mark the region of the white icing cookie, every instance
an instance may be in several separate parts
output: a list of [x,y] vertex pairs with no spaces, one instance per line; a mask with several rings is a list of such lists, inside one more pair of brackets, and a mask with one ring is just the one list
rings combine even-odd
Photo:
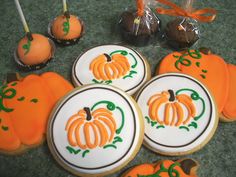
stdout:
[[207,89],[197,80],[187,75],[174,73],[165,74],[155,77],[143,86],[138,93],[136,97],[137,102],[141,108],[145,122],[145,130],[144,143],[151,149],[156,152],[167,155],[182,155],[191,153],[198,150],[208,142],[215,132],[218,122],[218,117],[216,107],[212,97]]
[[73,65],[72,72],[72,80],[75,86],[79,86],[94,83],[102,83],[115,86],[123,90],[131,95],[135,93],[146,81],[150,79],[150,69],[148,64],[146,60],[136,51],[130,48],[118,45],[101,45],[88,50],[77,58]]
[[77,88],[68,95],[55,107],[48,124],[48,144],[53,155],[62,166],[74,174],[83,176],[90,175],[98,176],[110,174],[120,169],[133,159],[141,146],[144,134],[144,127],[141,112],[137,104],[129,95],[117,88],[111,86],[100,84],[95,84]]

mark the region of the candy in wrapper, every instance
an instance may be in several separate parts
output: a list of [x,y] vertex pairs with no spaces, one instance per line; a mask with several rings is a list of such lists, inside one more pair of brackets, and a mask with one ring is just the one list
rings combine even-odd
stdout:
[[151,10],[148,6],[144,4],[143,0],[137,0],[137,10],[133,11],[126,11],[122,14],[120,19],[119,22],[120,31],[123,38],[127,42],[137,46],[142,46],[147,45],[150,41],[160,30],[160,20]]
[[201,22],[212,22],[215,18],[217,13],[215,9],[207,8],[202,9],[198,10],[195,10],[192,8],[194,0],[185,0],[183,1],[183,5],[180,7],[168,0],[155,0],[159,3],[170,7],[167,9],[161,7],[157,8],[157,12],[160,14],[164,14],[177,17],[174,20],[169,22],[166,27],[164,31],[165,37],[167,39],[167,43],[172,47],[175,49],[183,49],[191,47],[200,37],[200,31],[198,25],[198,21]]

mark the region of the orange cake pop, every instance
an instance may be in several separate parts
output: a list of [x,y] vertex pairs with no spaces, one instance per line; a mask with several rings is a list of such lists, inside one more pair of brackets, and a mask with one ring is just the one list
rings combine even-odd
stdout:
[[51,31],[53,35],[56,39],[67,40],[75,39],[80,37],[82,32],[82,25],[80,21],[77,16],[72,15],[68,15],[68,18],[66,15],[62,15],[55,18],[55,19],[52,24]]
[[20,41],[17,48],[17,53],[21,62],[25,65],[38,65],[47,61],[52,57],[52,48],[48,39],[44,36],[40,34],[32,34],[32,40],[27,37],[29,36],[26,36],[20,40]]

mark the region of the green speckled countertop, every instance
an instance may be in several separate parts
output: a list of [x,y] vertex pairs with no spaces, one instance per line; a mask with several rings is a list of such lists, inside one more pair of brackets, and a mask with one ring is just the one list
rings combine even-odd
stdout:
[[[70,0],[69,8],[72,13],[78,15],[85,23],[85,35],[77,45],[66,47],[58,47],[56,51],[55,58],[48,66],[33,73],[41,73],[47,71],[54,71],[59,73],[70,80],[72,63],[81,52],[95,45],[112,43],[121,44],[122,41],[116,27],[119,15],[128,7],[134,7],[134,0]],[[201,38],[198,42],[195,47],[207,46],[211,47],[214,52],[220,55],[227,61],[233,64],[236,64],[236,2],[235,0],[200,0],[195,3],[195,8],[212,7],[218,10],[218,14],[216,19],[213,23],[207,24],[200,24]],[[201,177],[236,177],[236,123],[219,123],[218,129],[210,142],[201,150],[187,157],[193,158],[200,162],[200,167],[197,174]],[[54,177],[71,177],[72,175],[58,165],[50,153],[46,143],[36,148],[32,149],[21,155],[15,156],[10,156],[0,155],[0,177],[43,177],[47,176]],[[18,70],[13,59],[13,54],[18,42],[23,35],[23,29],[13,0],[1,0],[0,11],[0,82],[5,79],[6,73],[19,71]],[[48,22],[61,13],[61,0],[20,0],[24,12],[32,32],[42,33],[46,33]],[[163,48],[160,42],[156,42],[148,46],[142,47],[134,47],[146,57],[151,64],[153,73],[158,62],[166,55],[172,51],[164,47]],[[145,162],[154,162],[168,157],[158,155],[150,151],[143,146],[135,159],[125,167],[122,171],[132,166]],[[164,26],[170,17],[160,16]],[[113,177],[120,176],[121,172],[116,173],[118,174],[109,175]],[[23,76],[30,73],[20,72]],[[171,157],[171,159],[177,159],[177,157]]]

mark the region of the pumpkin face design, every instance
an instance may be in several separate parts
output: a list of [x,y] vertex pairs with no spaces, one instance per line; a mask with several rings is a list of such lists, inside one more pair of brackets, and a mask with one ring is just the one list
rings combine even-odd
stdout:
[[152,164],[143,164],[136,166],[127,172],[123,177],[195,177],[197,176],[196,172],[198,167],[198,163],[195,161],[191,159],[182,159],[175,161],[169,160],[165,160]]
[[93,81],[96,83],[100,81],[96,81],[98,80],[105,81],[106,84],[108,84],[112,83],[112,80],[118,79],[122,77],[125,79],[128,77],[132,78],[133,73],[134,74],[137,74],[137,71],[131,70],[132,67],[133,69],[137,66],[137,62],[134,56],[132,56],[135,61],[135,64],[131,66],[130,65],[130,64],[126,55],[128,55],[128,52],[124,51],[115,51],[110,54],[111,55],[105,54],[100,55],[93,60],[90,64],[90,68],[89,68],[92,72],[95,78]]
[[68,92],[73,89],[72,85],[56,73],[49,72],[41,75],[42,76],[34,75],[30,75],[19,81],[15,81],[1,87],[0,92],[1,92],[0,103],[0,150],[4,152],[10,153],[18,150],[22,145],[26,146],[30,146],[39,144],[42,140],[45,132],[47,120],[51,110],[54,105],[57,101],[61,97]]
[[[100,108],[96,110],[91,113],[89,108],[87,107],[86,107],[82,110],[81,110],[76,114],[71,117],[68,121],[66,127],[66,131],[68,132],[68,136],[69,144],[72,146],[77,146],[82,149],[92,149],[98,147],[96,146],[102,147],[106,144],[112,141],[114,137],[116,128],[116,123],[111,111],[108,110],[103,108]],[[82,144],[81,140],[81,136],[84,136],[83,138],[84,138],[86,143]],[[91,139],[91,134],[93,134],[94,138],[93,143]],[[82,129],[84,133],[83,135],[80,134],[80,129]],[[72,139],[74,135],[76,137],[76,141]]]
[[[154,121],[157,121],[160,125],[165,124],[163,125],[177,126],[188,124],[192,117],[193,118],[194,118],[196,113],[196,109],[190,96],[183,94],[178,95],[175,97],[173,90],[167,90],[169,91],[164,91],[160,94],[156,94],[151,97],[148,102],[149,110],[149,114],[150,118]],[[159,115],[159,110],[162,105],[166,105],[164,107],[164,120],[163,118],[161,119]],[[184,117],[184,114],[183,107],[188,110],[187,116]]]
[[[116,135],[119,135],[124,125],[124,114],[122,108],[109,101],[104,100],[97,103],[92,106],[91,111],[89,107],[85,107],[69,118],[65,127],[65,131],[67,132],[67,139],[70,146],[66,147],[69,152],[76,154],[82,150],[84,150],[82,157],[85,157],[86,153],[93,149],[98,148],[103,148],[105,149],[109,147],[117,148],[115,144],[124,140],[120,137]],[[122,123],[118,128],[116,121],[117,121],[113,114],[113,111],[120,111]],[[102,107],[95,109],[96,106],[102,104],[107,104],[107,107]],[[78,147],[79,151],[74,149],[73,147]]]

